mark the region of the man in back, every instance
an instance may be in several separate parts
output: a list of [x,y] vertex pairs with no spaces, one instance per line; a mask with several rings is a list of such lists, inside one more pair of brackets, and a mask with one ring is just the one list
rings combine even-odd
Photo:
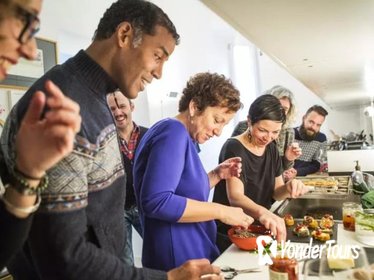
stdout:
[[286,171],[293,175],[290,175],[290,177],[301,176],[305,176],[312,173],[319,171],[320,167],[320,162],[319,160],[320,154],[326,148],[327,140],[326,135],[320,131],[322,124],[323,124],[328,113],[323,107],[318,105],[314,105],[308,109],[306,113],[302,119],[302,124],[300,127],[294,128],[295,136],[295,142],[298,142],[300,147],[303,152],[299,158],[295,160],[294,168]]
[[[15,161],[14,144],[10,140],[14,138],[34,92],[42,88],[47,80],[53,80],[68,97],[81,105],[82,126],[76,137],[73,152],[48,171],[49,185],[41,194],[43,202],[35,216],[24,251],[15,258],[9,268],[16,279],[188,279],[200,279],[201,274],[218,273],[219,269],[210,265],[206,259],[193,261],[167,273],[145,268],[137,268],[124,264],[120,258],[124,247],[123,212],[125,201],[125,191],[126,179],[115,126],[106,102],[106,95],[118,88],[129,98],[136,98],[139,92],[144,90],[147,84],[152,82],[153,78],[160,79],[164,62],[168,60],[179,40],[179,36],[173,24],[165,13],[158,6],[143,0],[117,0],[104,14],[95,33],[93,41],[87,49],[83,50],[63,64],[54,67],[35,83],[19,102],[8,118],[9,125],[5,128],[10,145],[2,152],[8,168]],[[211,279],[219,279],[217,274]],[[25,271],[29,267],[34,269]]]
[[126,237],[125,242],[125,246],[122,259],[127,265],[134,265],[134,258],[132,246],[132,226],[142,238],[142,231],[133,185],[133,161],[135,156],[135,152],[138,145],[143,136],[148,129],[142,126],[138,126],[132,119],[132,113],[134,109],[134,103],[123,95],[119,90],[117,90],[107,95],[107,101],[115,122],[119,136],[120,142],[120,149],[122,153],[124,162],[124,166],[126,174],[126,196],[124,216],[125,230]]

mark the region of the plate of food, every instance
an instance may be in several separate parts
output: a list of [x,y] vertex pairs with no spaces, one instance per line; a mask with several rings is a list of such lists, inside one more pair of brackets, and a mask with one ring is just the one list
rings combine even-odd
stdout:
[[315,191],[332,190],[337,190],[339,182],[333,177],[314,177],[310,178],[306,177],[298,177],[297,179],[301,180],[305,186],[313,187]]
[[307,215],[302,219],[294,219],[291,214],[285,214],[284,218],[287,229],[287,239],[295,242],[308,243],[310,242],[310,238],[313,238],[314,241],[318,243],[324,243],[328,240],[337,238],[337,227],[331,214],[324,214],[321,219],[317,219],[312,216]]

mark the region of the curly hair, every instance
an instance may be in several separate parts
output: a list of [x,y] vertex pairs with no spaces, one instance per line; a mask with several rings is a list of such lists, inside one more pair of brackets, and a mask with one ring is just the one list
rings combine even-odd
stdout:
[[264,94],[270,94],[278,98],[278,99],[282,99],[286,98],[288,99],[290,103],[290,107],[288,112],[286,116],[286,120],[284,124],[284,127],[289,127],[293,122],[295,118],[296,112],[296,104],[295,98],[292,92],[288,89],[280,85],[276,85],[269,89],[264,92]]
[[140,43],[142,38],[143,34],[154,35],[155,33],[155,27],[159,25],[167,29],[175,40],[176,44],[178,46],[180,37],[176,30],[175,26],[163,10],[154,4],[150,2],[142,0],[119,0],[112,4],[106,11],[100,21],[94,35],[93,40],[103,40],[112,36],[115,32],[119,24],[123,22],[129,22],[132,26],[134,30],[134,44]]
[[251,105],[249,109],[248,115],[248,119],[249,119],[252,125],[262,120],[269,120],[277,122],[285,123],[286,119],[285,112],[278,98],[269,94],[265,94],[258,97]]
[[224,75],[220,75],[216,73],[210,73],[206,72],[197,74],[195,76],[191,77],[183,91],[182,96],[179,102],[179,112],[187,111],[190,101],[194,101],[199,111],[202,112],[208,107],[220,107],[227,108],[228,112],[237,112],[243,106],[240,100],[240,93],[228,78],[227,80]]

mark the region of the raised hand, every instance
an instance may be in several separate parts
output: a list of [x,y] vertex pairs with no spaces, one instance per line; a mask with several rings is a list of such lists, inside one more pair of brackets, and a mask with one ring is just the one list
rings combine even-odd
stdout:
[[[40,178],[44,175],[46,170],[50,168],[72,151],[75,134],[80,130],[81,118],[79,114],[79,105],[65,96],[57,86],[52,81],[46,81],[45,88],[48,93],[48,99],[42,91],[37,91],[32,98],[27,111],[23,119],[16,137],[16,148],[17,154],[16,163],[17,169],[32,177]],[[46,105],[50,110],[41,118],[43,110]]]
[[241,164],[242,159],[239,157],[234,157],[226,160],[217,166],[214,170],[214,171],[221,180],[224,179],[228,179],[235,176],[236,177],[240,177],[240,174],[242,170],[242,162]]
[[295,142],[288,146],[285,152],[285,156],[289,161],[293,161],[301,156],[302,152],[302,150],[299,146],[297,142]]

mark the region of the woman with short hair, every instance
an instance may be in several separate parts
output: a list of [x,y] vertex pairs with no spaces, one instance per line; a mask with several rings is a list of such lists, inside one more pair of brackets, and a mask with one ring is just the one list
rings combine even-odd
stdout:
[[216,226],[213,220],[218,219],[225,224],[242,226],[246,228],[252,223],[253,219],[245,214],[241,208],[227,206],[216,203],[208,202],[210,189],[221,180],[239,176],[241,169],[241,159],[236,157],[225,160],[216,168],[207,174],[198,155],[195,143],[202,144],[214,136],[219,136],[224,126],[230,121],[241,106],[238,90],[222,75],[207,73],[200,73],[191,78],[183,91],[179,106],[179,114],[174,118],[169,118],[159,121],[147,131],[138,147],[135,160],[134,173],[134,187],[144,232],[144,238],[142,258],[143,266],[156,269],[167,270],[178,266],[189,259],[200,258],[206,258],[212,261],[219,256],[219,251],[215,244],[216,236]]
[[[232,157],[242,157],[242,172],[239,178],[235,177],[229,178],[220,182],[216,188],[214,194],[213,201],[219,203],[240,207],[249,215],[256,219],[274,234],[278,240],[284,240],[286,237],[286,230],[284,220],[269,211],[271,207],[273,200],[282,200],[288,197],[296,198],[309,190],[298,180],[294,180],[290,181],[285,184],[282,177],[282,161],[275,142],[286,120],[286,114],[278,98],[272,95],[266,94],[257,98],[251,105],[248,114],[248,127],[246,131],[235,137],[228,139],[222,148],[219,158],[220,162]],[[227,236],[228,227],[217,220],[218,230],[217,244],[222,253],[231,243]]]

